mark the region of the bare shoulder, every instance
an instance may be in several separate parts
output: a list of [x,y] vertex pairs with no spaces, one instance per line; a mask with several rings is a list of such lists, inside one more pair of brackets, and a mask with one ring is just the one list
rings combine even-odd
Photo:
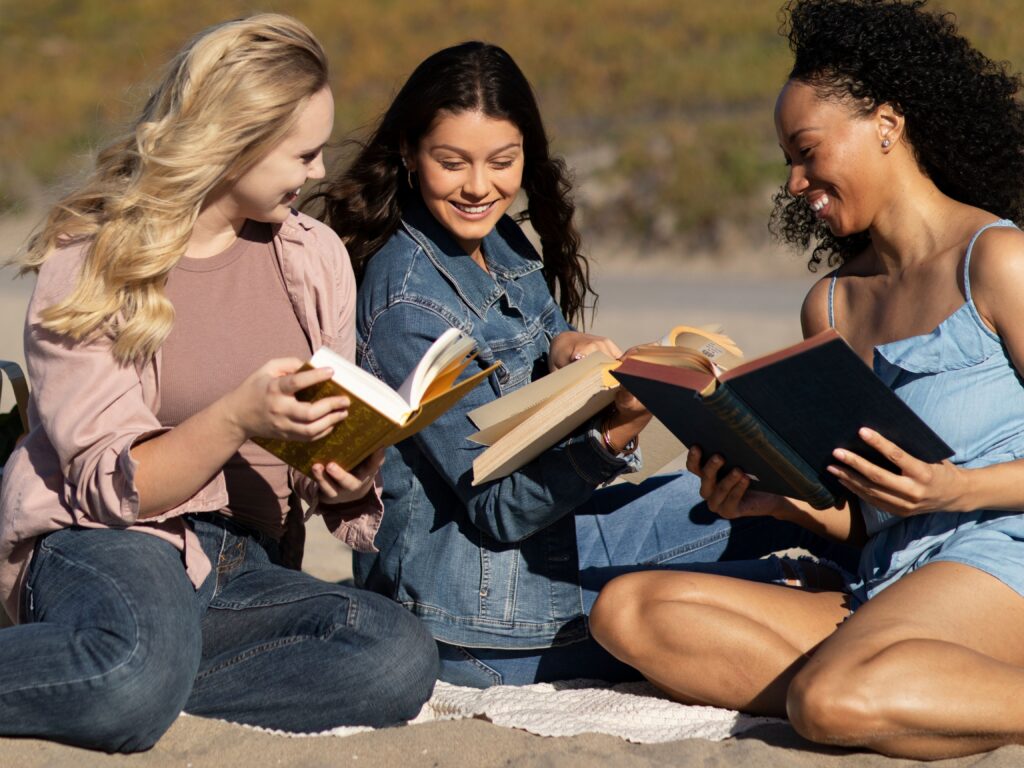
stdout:
[[1024,232],[1017,228],[1007,226],[988,229],[980,235],[975,243],[972,253],[970,271],[972,282],[985,280],[989,282],[1012,276],[1019,276],[1024,268]]
[[1001,334],[1009,322],[1017,323],[1024,318],[1024,303],[1020,299],[1020,287],[1024,282],[1024,232],[1014,227],[1000,227],[987,230],[979,236],[973,248],[969,270],[971,297],[985,321]]
[[839,270],[835,270],[824,276],[815,282],[806,295],[802,304],[800,317],[803,334],[805,339],[830,327],[828,309],[829,293],[833,275]]

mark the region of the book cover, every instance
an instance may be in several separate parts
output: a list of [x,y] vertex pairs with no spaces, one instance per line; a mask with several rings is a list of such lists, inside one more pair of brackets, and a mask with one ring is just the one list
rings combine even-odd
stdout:
[[916,414],[871,371],[835,330],[830,329],[795,345],[740,365],[719,375],[679,369],[644,361],[627,361],[611,373],[686,445],[700,444],[705,456],[720,454],[727,460],[722,474],[738,466],[754,479],[753,488],[802,499],[820,509],[834,506],[849,494],[825,468],[833,462],[832,450],[846,448],[883,467],[895,469],[891,463],[867,445],[856,435],[860,427],[871,427],[923,462],[937,462],[954,453]]
[[313,464],[334,461],[347,470],[351,470],[376,450],[396,443],[415,434],[432,423],[500,365],[499,361],[463,380],[457,381],[475,357],[472,340],[452,329],[434,343],[397,391],[329,350],[320,349],[303,369],[328,365],[335,370],[331,379],[296,393],[296,398],[307,402],[330,396],[344,395],[351,399],[347,418],[336,425],[328,435],[318,440],[306,442],[254,437],[254,442],[305,474],[310,476]]

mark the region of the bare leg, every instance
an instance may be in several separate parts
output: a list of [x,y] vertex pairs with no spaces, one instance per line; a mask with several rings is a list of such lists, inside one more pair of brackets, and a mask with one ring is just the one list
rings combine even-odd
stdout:
[[1024,740],[1024,598],[995,578],[970,566],[937,561],[903,578],[866,604],[823,644],[795,678],[788,699],[789,716],[800,734],[824,743],[866,747],[895,756],[931,759],[974,753]]
[[740,709],[749,712],[784,716],[789,682],[806,661],[807,655],[849,615],[842,592],[814,592],[709,574],[653,571],[633,573],[613,580],[603,589],[589,619],[594,637],[617,658],[630,665],[677,700]]

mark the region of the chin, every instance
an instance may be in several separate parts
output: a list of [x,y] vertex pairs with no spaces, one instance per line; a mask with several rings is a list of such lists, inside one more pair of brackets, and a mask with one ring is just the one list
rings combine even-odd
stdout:
[[292,212],[291,206],[279,206],[279,207],[265,214],[261,219],[263,221],[267,223],[280,224],[287,220]]
[[466,240],[481,240],[489,234],[494,228],[497,222],[486,220],[472,227],[462,226],[451,227],[450,230],[457,239]]

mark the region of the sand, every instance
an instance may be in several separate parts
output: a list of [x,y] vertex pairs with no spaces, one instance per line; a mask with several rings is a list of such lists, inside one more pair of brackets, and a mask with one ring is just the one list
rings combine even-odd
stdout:
[[[697,739],[654,745],[635,745],[610,736],[588,735],[569,738],[546,738],[472,719],[393,728],[342,738],[277,736],[222,722],[183,715],[151,752],[130,756],[110,756],[38,740],[0,738],[0,767],[55,766],[59,768],[201,766],[358,766],[368,768],[399,766],[531,766],[542,767],[593,766],[785,766],[795,768],[893,768],[917,763],[873,754],[825,748],[804,741],[787,725],[766,726],[721,743]],[[760,354],[799,339],[798,308],[814,276],[807,274],[799,259],[769,251],[727,261],[709,259],[685,262],[667,254],[641,259],[619,254],[594,262],[592,283],[601,295],[593,331],[611,336],[622,347],[658,338],[674,325],[719,322],[749,354]],[[0,273],[0,358],[21,360],[21,322],[32,281],[14,281],[9,270]],[[350,556],[345,547],[332,539],[317,519],[310,525],[304,569],[324,579],[339,580],[351,575]],[[936,766],[982,766],[1000,768],[1024,765],[1024,747],[1005,747],[986,755],[936,762]],[[0,258],[11,254],[28,232],[28,220],[0,220]],[[4,392],[0,408],[10,408],[9,392]]]

